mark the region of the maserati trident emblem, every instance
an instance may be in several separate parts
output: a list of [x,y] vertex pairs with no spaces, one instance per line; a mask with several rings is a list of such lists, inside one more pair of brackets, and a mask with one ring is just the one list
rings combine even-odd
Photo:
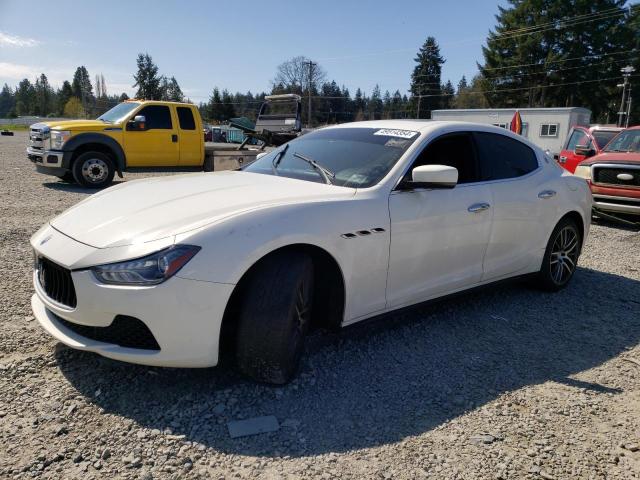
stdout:
[[42,245],[49,241],[52,237],[52,235],[50,235],[46,237],[38,244],[41,245]]
[[633,180],[634,176],[632,174],[626,173],[621,173],[617,175],[617,179],[624,181],[628,181]]

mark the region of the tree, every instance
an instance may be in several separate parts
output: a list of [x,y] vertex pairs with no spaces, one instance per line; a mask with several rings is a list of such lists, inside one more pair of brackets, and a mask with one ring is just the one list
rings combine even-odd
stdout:
[[85,117],[85,110],[80,100],[76,97],[72,96],[65,105],[64,110],[64,116],[70,118],[81,118]]
[[207,117],[211,120],[216,122],[220,122],[223,117],[222,105],[222,101],[218,87],[214,87],[212,94],[209,100],[208,107],[208,113]]
[[118,98],[118,102],[120,103],[125,101],[129,99],[129,96],[125,93],[123,92]]
[[22,116],[31,115],[34,113],[35,105],[35,89],[29,80],[25,78],[18,85],[15,95],[15,107],[17,115]]
[[431,110],[438,109],[441,105],[441,72],[442,66],[445,62],[444,58],[440,55],[440,49],[434,37],[429,36],[420,49],[415,59],[416,65],[412,74],[410,89],[416,118],[431,118]]
[[10,113],[14,110],[15,106],[15,96],[13,91],[6,82],[0,92],[0,118],[4,118],[8,117]]
[[41,116],[46,116],[53,112],[53,102],[54,92],[48,81],[47,76],[43,73],[36,80],[34,90],[34,114]]
[[172,76],[168,81],[163,77],[166,86],[162,89],[167,101],[184,102],[184,96],[182,91],[176,79]]
[[303,56],[297,56],[280,64],[277,68],[276,75],[272,83],[275,85],[280,84],[290,92],[302,94],[308,88],[311,83],[312,88],[318,89],[318,85],[324,82],[326,78],[326,73],[322,67],[315,62],[311,70],[308,63],[310,60]]
[[62,85],[62,87],[58,90],[57,97],[57,115],[64,115],[64,109],[66,105],[69,100],[73,95],[73,90],[71,84],[65,80]]
[[451,107],[460,109],[489,108],[489,103],[485,95],[485,91],[487,90],[487,81],[481,75],[477,75],[473,78],[470,86],[466,86],[467,82],[463,76],[464,83],[461,81],[457,92],[451,103]]
[[628,51],[639,33],[632,30],[625,0],[508,0],[508,7],[500,7],[495,29],[490,32],[483,50],[484,64],[478,67],[488,83],[486,96],[492,107],[548,107],[581,106],[591,109],[594,121],[605,119],[612,100],[619,94],[616,85],[620,80],[620,67],[627,61],[629,54],[621,56],[620,52]]
[[227,89],[222,90],[222,120],[228,120],[231,118],[235,117],[235,109],[233,104],[233,100]]
[[160,100],[162,96],[161,81],[161,77],[158,76],[158,66],[154,64],[151,56],[147,53],[139,53],[136,61],[138,70],[134,77],[135,83],[133,87],[137,87],[136,98],[151,100]]
[[76,69],[71,86],[72,86],[73,95],[80,100],[85,110],[89,104],[92,103],[93,97],[93,90],[89,74],[85,66],[81,66]]
[[450,80],[448,80],[446,84],[442,85],[441,89],[442,93],[441,102],[441,108],[448,109],[452,106],[454,98],[455,90]]
[[373,91],[369,101],[369,120],[381,119],[383,110],[383,102],[382,100],[379,86],[376,84]]

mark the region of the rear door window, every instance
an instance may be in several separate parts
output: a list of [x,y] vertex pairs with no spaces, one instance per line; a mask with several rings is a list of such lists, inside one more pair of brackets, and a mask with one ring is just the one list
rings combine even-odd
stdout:
[[140,115],[144,116],[147,130],[156,129],[173,129],[169,106],[157,105],[149,105],[140,110],[136,115]]
[[426,165],[444,165],[453,167],[458,170],[458,184],[478,182],[479,178],[477,163],[472,137],[469,133],[457,133],[455,134],[446,134],[431,141],[418,156],[405,176],[405,180],[411,180],[412,170],[416,167]]
[[474,136],[478,151],[480,170],[480,176],[483,181],[488,181],[515,178],[528,174],[538,168],[538,162],[534,150],[520,141],[506,136],[492,133],[480,132],[475,132]]
[[180,129],[185,130],[196,130],[195,120],[191,109],[187,107],[177,107],[177,112],[179,121]]

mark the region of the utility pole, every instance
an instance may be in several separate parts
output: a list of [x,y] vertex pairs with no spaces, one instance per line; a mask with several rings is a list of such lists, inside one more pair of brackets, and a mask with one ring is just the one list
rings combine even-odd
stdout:
[[629,79],[632,73],[635,72],[635,68],[631,66],[626,66],[621,69],[621,73],[623,74],[623,84],[618,84],[617,86],[622,88],[622,96],[620,108],[618,112],[618,126],[621,127],[628,126],[630,113],[631,99],[631,87]]
[[318,64],[310,60],[303,63],[309,67],[308,80],[308,92],[309,96],[308,101],[308,121],[307,126],[311,128],[312,102],[312,90],[313,68]]

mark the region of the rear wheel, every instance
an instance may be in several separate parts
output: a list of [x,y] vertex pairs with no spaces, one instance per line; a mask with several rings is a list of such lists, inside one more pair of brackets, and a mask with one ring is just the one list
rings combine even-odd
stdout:
[[275,384],[285,384],[292,379],[298,368],[304,345],[304,339],[309,327],[313,297],[313,263],[307,255],[297,252],[283,252],[271,255],[262,261],[256,268],[247,284],[239,314],[236,341],[236,357],[237,365],[241,372],[258,381]]
[[113,162],[109,156],[101,152],[85,152],[77,157],[73,163],[72,169],[73,177],[77,183],[85,187],[92,188],[103,188],[107,186],[112,182],[115,172],[115,168]]
[[546,249],[541,268],[536,277],[535,285],[547,291],[558,291],[566,287],[575,272],[582,245],[582,234],[579,227],[575,221],[566,217],[556,226],[551,235]]

